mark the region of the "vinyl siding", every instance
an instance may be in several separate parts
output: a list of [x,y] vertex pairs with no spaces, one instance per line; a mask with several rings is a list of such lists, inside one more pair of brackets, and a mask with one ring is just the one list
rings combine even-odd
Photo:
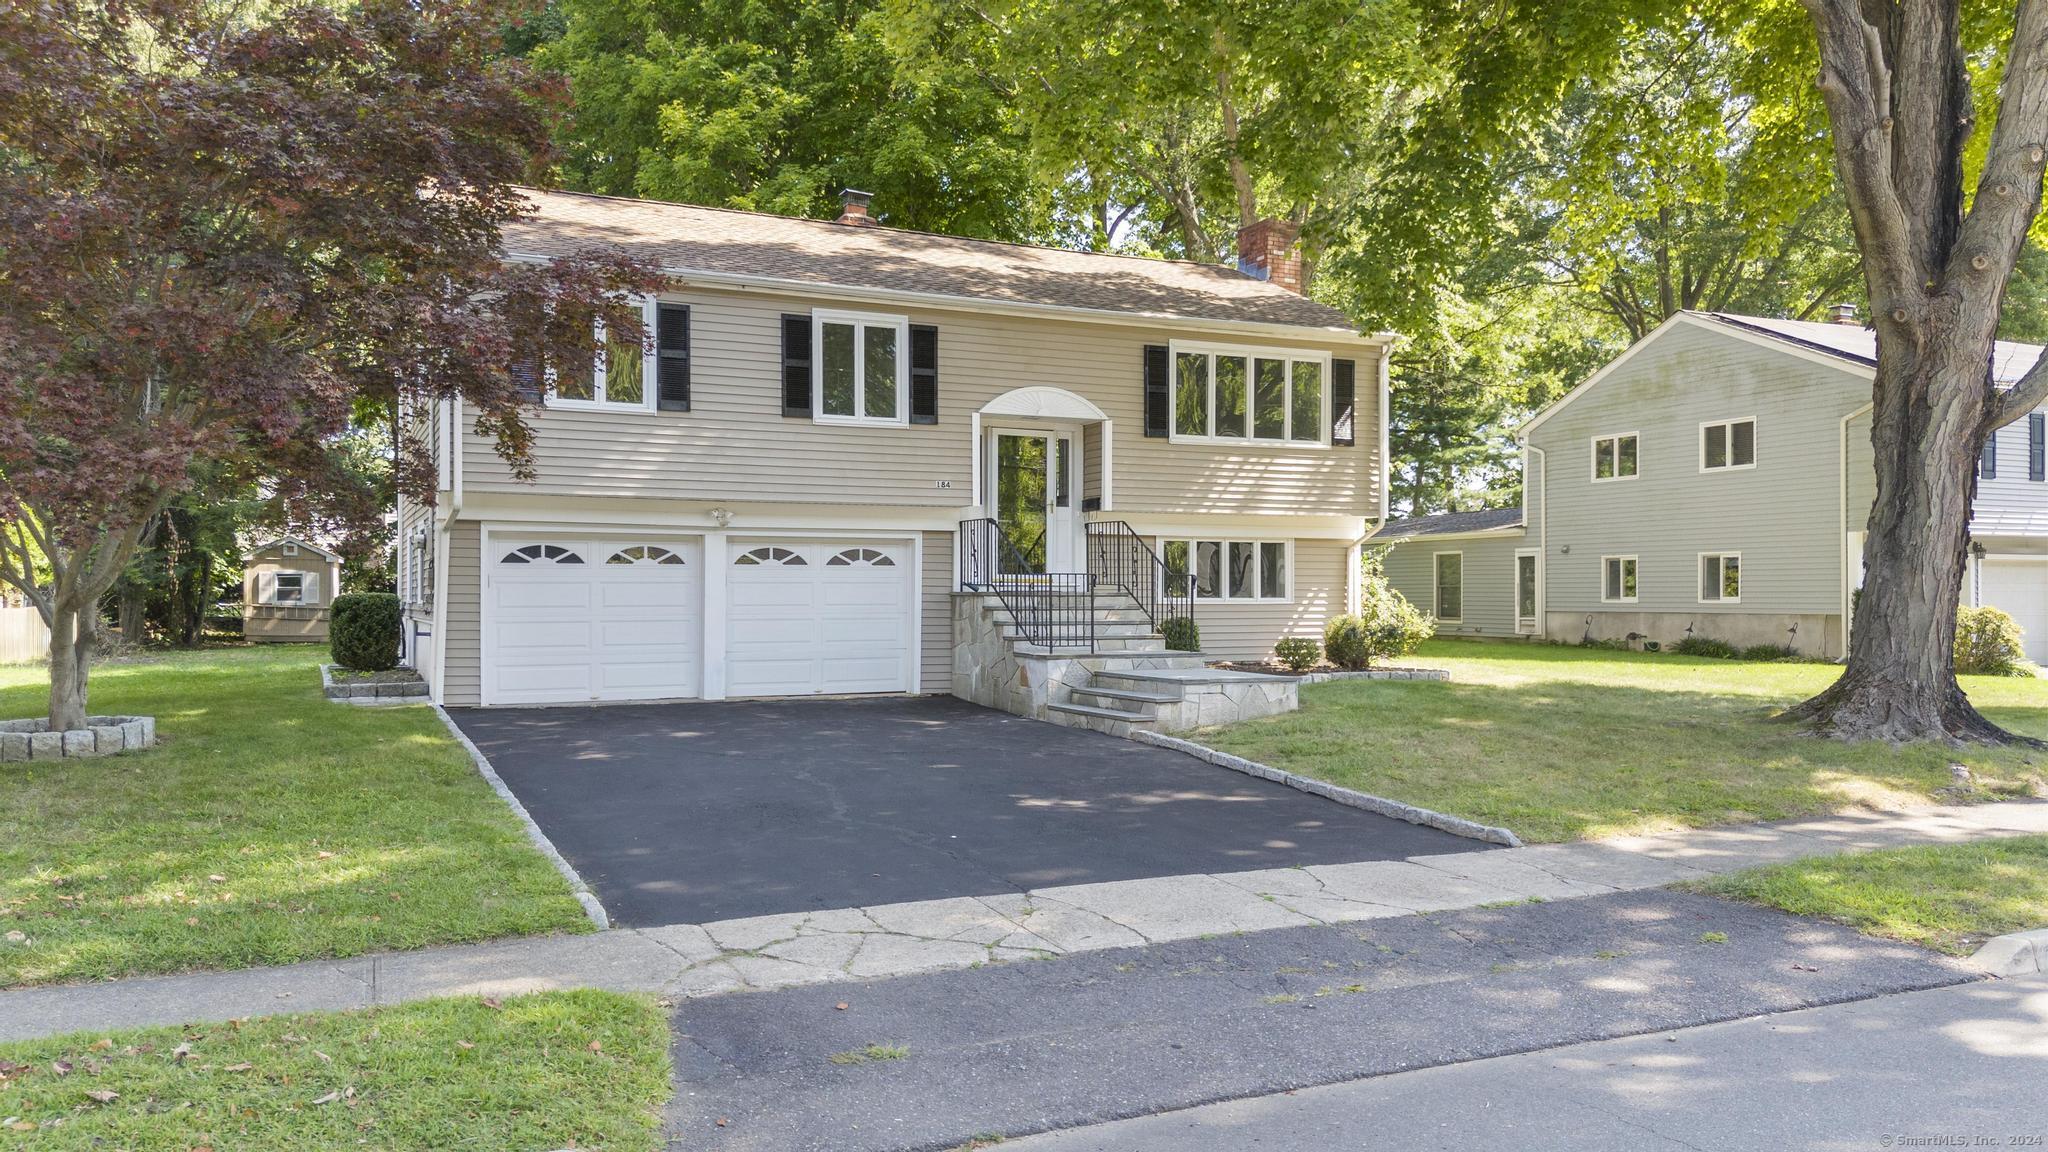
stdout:
[[1972,508],[1973,520],[1981,522],[1981,534],[1988,535],[2001,531],[2048,532],[2048,481],[2029,480],[2029,417],[2023,417],[1996,431],[1997,451],[1996,477],[1980,480]]
[[[1294,541],[1291,598],[1288,602],[1231,602],[1197,601],[1193,612],[1200,631],[1202,653],[1214,660],[1262,660],[1271,657],[1274,642],[1284,637],[1307,637],[1320,641],[1328,619],[1344,610],[1347,584],[1345,566],[1348,544],[1338,541],[1305,539]],[[1156,551],[1161,547],[1158,537],[1148,541]]]
[[480,533],[477,521],[456,520],[452,525],[448,545],[447,572],[441,576],[441,594],[446,597],[444,659],[443,703],[454,707],[480,704],[480,608],[481,580],[479,562]]
[[[1530,443],[1548,453],[1546,566],[1547,610],[1554,615],[1614,610],[1600,602],[1601,557],[1617,553],[1638,556],[1639,601],[1626,609],[1639,612],[1730,613],[1826,613],[1839,611],[1840,419],[1867,399],[1869,384],[1861,374],[1683,323],[1671,329],[1534,431]],[[1756,418],[1756,468],[1703,474],[1699,468],[1700,423],[1750,417]],[[1596,434],[1639,432],[1640,476],[1602,484],[1591,481],[1591,440]],[[1722,606],[1698,602],[1700,552],[1740,552],[1744,571],[1741,604]]]
[[1390,584],[1415,606],[1435,616],[1435,554],[1442,552],[1458,552],[1463,554],[1462,620],[1457,623],[1439,623],[1436,634],[1445,636],[1468,635],[1507,637],[1516,636],[1514,569],[1516,550],[1532,546],[1530,541],[1520,536],[1509,538],[1432,539],[1425,537],[1397,542],[1386,554],[1382,566]]
[[920,688],[926,694],[941,694],[951,691],[953,637],[952,605],[954,533],[926,532],[923,536],[923,563],[919,593],[921,599]]
[[863,427],[821,425],[781,415],[779,315],[844,304],[738,293],[697,291],[672,297],[693,307],[693,411],[684,413],[551,410],[534,417],[536,483],[517,482],[484,437],[464,433],[466,491],[954,508],[972,503],[970,416],[997,396],[1032,384],[1062,388],[1092,400],[1114,421],[1113,499],[1117,510],[1132,512],[1379,515],[1377,350],[1339,341],[1275,340],[1274,347],[1303,348],[1357,361],[1357,446],[1349,448],[1179,444],[1143,437],[1141,348],[1173,339],[1172,330],[1019,318],[951,310],[913,309],[909,320],[939,327],[939,423],[933,426]]

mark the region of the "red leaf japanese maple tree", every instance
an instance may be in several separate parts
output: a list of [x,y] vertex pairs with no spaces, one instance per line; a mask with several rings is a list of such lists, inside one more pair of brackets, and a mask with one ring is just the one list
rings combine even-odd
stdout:
[[[188,0],[0,0],[0,580],[23,593],[50,624],[51,727],[83,726],[96,606],[130,558],[145,527],[204,465],[260,476],[280,493],[318,491],[332,442],[361,398],[413,404],[460,396],[517,473],[530,473],[530,433],[522,416],[539,366],[592,357],[600,319],[617,340],[644,339],[627,296],[659,287],[654,269],[602,246],[546,264],[507,262],[500,229],[528,209],[518,186],[544,179],[563,96],[557,85],[497,51],[499,31],[520,14],[501,0],[363,0],[346,6],[293,2],[266,8]],[[400,443],[399,487],[430,497],[431,467],[415,444]]]

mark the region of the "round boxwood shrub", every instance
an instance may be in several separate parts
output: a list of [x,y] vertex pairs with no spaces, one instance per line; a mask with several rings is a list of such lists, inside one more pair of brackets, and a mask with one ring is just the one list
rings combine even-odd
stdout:
[[1316,664],[1321,654],[1321,647],[1315,639],[1300,637],[1288,637],[1277,641],[1274,646],[1274,653],[1281,664],[1294,672],[1305,672]]
[[1171,617],[1159,622],[1159,631],[1169,650],[1194,652],[1200,650],[1200,631],[1193,617]]
[[402,606],[398,597],[390,593],[351,593],[335,597],[330,606],[330,645],[333,661],[343,668],[368,672],[388,670],[397,666],[400,652]]
[[1954,660],[1956,673],[2003,676],[2024,676],[2032,674],[2025,662],[2021,628],[2009,614],[1992,606],[1974,607],[1965,606],[1959,609],[1954,644]]

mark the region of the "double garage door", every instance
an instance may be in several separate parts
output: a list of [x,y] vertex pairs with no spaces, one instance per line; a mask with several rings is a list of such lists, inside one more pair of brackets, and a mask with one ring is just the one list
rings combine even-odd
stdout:
[[[818,540],[744,540],[725,543],[723,556],[706,556],[700,541],[675,539],[589,540],[550,538],[492,540],[484,591],[484,701],[490,705],[689,698],[704,696],[707,664],[722,670],[726,697],[897,692],[910,690],[914,651],[912,611],[916,589],[913,549],[902,541]],[[707,563],[721,568],[723,644],[706,660]]]

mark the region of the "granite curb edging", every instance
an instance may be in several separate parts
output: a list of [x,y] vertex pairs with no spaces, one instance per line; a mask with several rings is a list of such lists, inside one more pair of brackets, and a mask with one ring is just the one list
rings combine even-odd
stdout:
[[1349,806],[1415,824],[1436,828],[1463,837],[1512,848],[1524,845],[1511,830],[1483,824],[1301,776],[1208,747],[1197,742],[1140,729],[1132,729],[1127,739],[1179,751],[1214,765],[1281,784]]
[[86,717],[86,728],[51,731],[47,717],[0,721],[0,762],[45,762],[58,760],[95,758],[150,748],[156,744],[154,718],[145,716],[101,715]]
[[611,929],[610,920],[601,903],[577,871],[556,848],[527,810],[496,772],[488,759],[439,704],[431,704],[432,709],[458,744],[466,751],[480,774],[521,823],[529,839],[567,881],[573,894],[599,932]]
[[1452,677],[1449,670],[1430,668],[1387,667],[1354,671],[1311,672],[1304,674],[1299,678],[1299,683],[1306,685],[1340,681],[1363,680],[1396,681],[1450,681]]
[[337,682],[333,677],[334,664],[321,664],[320,668],[323,692],[327,698],[340,701],[368,698],[393,699],[426,699],[429,694],[429,687],[423,679],[410,682],[368,683],[354,684]]
[[1986,942],[1968,961],[1972,966],[1993,976],[2004,978],[2020,977],[2048,973],[2048,928],[2001,935]]

